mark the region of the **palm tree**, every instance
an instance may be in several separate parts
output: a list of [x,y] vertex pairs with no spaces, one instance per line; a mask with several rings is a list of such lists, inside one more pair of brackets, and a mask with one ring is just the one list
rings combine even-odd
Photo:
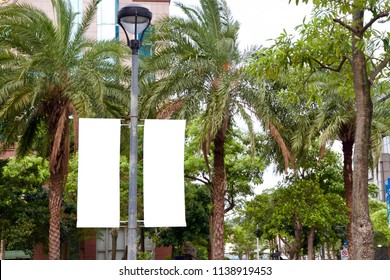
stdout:
[[352,196],[353,182],[352,178],[353,172],[352,168],[353,150],[355,135],[355,121],[356,115],[354,109],[354,101],[351,99],[345,99],[336,93],[326,101],[320,109],[313,124],[312,128],[317,134],[320,130],[321,135],[320,138],[321,147],[324,147],[328,141],[337,139],[342,143],[343,161],[344,191],[345,195],[346,205],[349,210],[348,213],[349,221],[347,229],[349,244],[349,250],[353,251],[353,244],[351,223],[352,219]]
[[[69,3],[64,0],[52,0],[54,20],[50,19],[44,12],[28,4],[10,5],[0,9],[0,121],[3,125],[3,140],[6,145],[17,143],[17,156],[24,156],[38,146],[45,148],[39,150],[49,159],[50,177],[49,184],[50,192],[49,201],[50,219],[49,242],[49,259],[60,259],[60,225],[62,197],[68,171],[72,124],[77,132],[78,117],[121,117],[128,99],[123,82],[129,76],[127,68],[118,63],[129,54],[127,48],[113,41],[96,42],[85,38],[85,33],[91,23],[100,0],[93,0],[86,10],[80,25],[75,26],[75,16]],[[73,147],[77,148],[76,140]],[[76,133],[73,139],[77,139]]]
[[[352,234],[352,211],[353,169],[353,148],[355,143],[356,121],[356,115],[355,102],[352,94],[345,90],[345,79],[338,75],[333,75],[332,80],[326,77],[330,74],[324,75],[320,72],[314,79],[323,96],[322,104],[319,106],[317,114],[311,125],[311,135],[320,133],[319,140],[323,152],[325,145],[330,141],[338,140],[342,143],[343,161],[344,191],[347,208],[349,209],[348,213],[349,221],[347,230],[349,243],[349,251],[353,251],[354,244]],[[378,98],[380,94],[381,86],[372,87],[375,93],[373,98],[374,104],[374,112],[371,127],[371,131],[370,148],[374,165],[378,165],[379,157],[381,152],[383,136],[389,133],[390,125],[390,121],[387,115],[387,111],[383,107]]]
[[[201,144],[210,175],[211,180],[212,212],[210,220],[211,259],[224,259],[224,220],[226,185],[225,148],[226,135],[231,130],[234,114],[241,113],[252,131],[251,121],[244,109],[245,105],[243,99],[248,92],[258,90],[251,86],[244,77],[245,73],[239,69],[240,55],[237,44],[239,25],[232,17],[230,10],[224,0],[200,0],[200,7],[188,7],[182,4],[177,4],[185,14],[187,18],[171,17],[166,17],[157,24],[153,40],[157,42],[155,54],[144,62],[143,69],[149,79],[151,74],[158,78],[157,82],[148,83],[148,88],[144,90],[140,102],[140,112],[145,117],[154,115],[160,118],[183,118],[191,120],[197,115],[202,127],[202,133],[197,136]],[[210,150],[213,154],[213,162],[211,167],[208,160]]]

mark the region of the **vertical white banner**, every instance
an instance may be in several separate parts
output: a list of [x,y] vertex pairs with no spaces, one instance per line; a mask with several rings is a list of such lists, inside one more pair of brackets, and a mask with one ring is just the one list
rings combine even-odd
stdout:
[[144,156],[143,160],[144,164],[143,174],[144,194],[144,223],[145,227],[186,227],[185,211],[184,171],[185,120],[145,120],[144,133]]
[[77,202],[77,227],[88,228],[104,228],[119,227],[120,223],[120,137],[121,120],[117,119],[85,119],[81,118],[79,122],[78,187]]

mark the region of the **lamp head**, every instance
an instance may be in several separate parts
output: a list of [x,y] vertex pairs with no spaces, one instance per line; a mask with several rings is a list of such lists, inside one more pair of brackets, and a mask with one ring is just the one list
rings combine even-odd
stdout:
[[[129,5],[122,8],[118,11],[117,19],[117,23],[121,26],[125,33],[128,43],[131,48],[139,48],[141,44],[142,38],[145,31],[150,24],[152,17],[152,13],[146,8],[141,6],[135,5]],[[134,35],[134,39],[130,40],[127,32]],[[134,40],[136,42],[130,42]]]

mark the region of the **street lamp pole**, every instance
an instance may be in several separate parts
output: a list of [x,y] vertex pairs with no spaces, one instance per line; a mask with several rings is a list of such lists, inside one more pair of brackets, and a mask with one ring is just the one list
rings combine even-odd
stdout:
[[[137,166],[138,158],[137,154],[138,150],[137,142],[138,136],[138,90],[138,51],[141,45],[143,35],[145,31],[150,24],[152,18],[152,14],[147,8],[136,5],[130,5],[124,7],[118,11],[117,21],[119,26],[124,30],[127,41],[127,45],[132,49],[132,67],[131,90],[130,115],[130,131],[129,186],[128,226],[127,253],[127,260],[137,260],[137,175]],[[130,40],[128,33],[133,34],[134,38]]]

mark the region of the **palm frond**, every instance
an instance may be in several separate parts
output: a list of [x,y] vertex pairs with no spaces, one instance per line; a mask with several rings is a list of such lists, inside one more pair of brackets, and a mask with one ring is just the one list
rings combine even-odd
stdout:
[[242,104],[238,103],[237,105],[238,109],[240,115],[244,121],[248,129],[248,134],[251,148],[251,152],[252,158],[255,154],[255,134],[253,122],[252,117],[245,109],[245,108]]
[[[81,23],[77,28],[73,38],[70,48],[75,48],[79,47],[81,43],[82,43],[87,30],[90,26],[96,14],[98,5],[101,1],[102,0],[93,0],[86,8],[84,12],[83,11],[83,15]],[[75,51],[77,50],[72,50]]]

